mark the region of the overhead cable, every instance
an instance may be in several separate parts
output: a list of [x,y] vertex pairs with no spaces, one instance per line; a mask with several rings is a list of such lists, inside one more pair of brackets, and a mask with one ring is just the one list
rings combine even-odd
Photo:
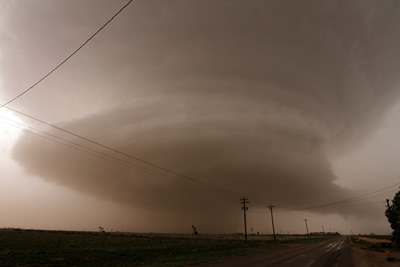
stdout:
[[24,91],[7,102],[1,105],[0,109],[8,105],[35,87],[53,73],[65,63],[72,57],[90,41],[102,30],[116,17],[134,0],[131,0],[126,4],[115,14],[101,27],[89,38],[79,47],[71,54],[54,68],[30,87]]
[[346,199],[339,201],[334,202],[321,205],[306,207],[294,209],[281,210],[277,210],[276,212],[280,212],[295,211],[301,210],[314,209],[319,208],[332,206],[337,204],[350,201],[368,196],[385,190],[393,187],[396,186],[400,185],[400,183],[397,183],[392,185],[378,190],[361,195],[354,197]]
[[[242,197],[242,195],[235,192],[230,191],[198,180],[166,168],[144,160],[126,153],[110,147],[95,141],[77,134],[59,127],[19,111],[15,109],[8,107],[4,107],[7,109],[24,116],[31,119],[39,122],[53,128],[66,133],[73,136],[95,145],[124,156],[139,162],[146,164],[146,165],[168,173],[172,174],[176,176],[195,183],[204,187],[212,188],[213,190],[217,190],[226,194],[237,197]],[[112,156],[107,156],[110,157]],[[139,165],[134,165],[137,166]]]

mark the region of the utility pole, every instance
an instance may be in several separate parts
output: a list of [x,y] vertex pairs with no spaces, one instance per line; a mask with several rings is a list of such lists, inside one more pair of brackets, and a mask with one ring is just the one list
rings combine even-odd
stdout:
[[308,238],[309,238],[309,234],[308,227],[307,223],[308,219],[304,219],[306,227],[307,233]]
[[323,232],[324,237],[325,235],[324,226],[322,226]]
[[246,203],[249,203],[247,198],[243,197],[241,200],[241,204],[243,205],[242,209],[244,212],[244,217],[245,233],[245,240],[247,243],[247,231],[246,216],[246,210],[248,210],[248,207],[246,207]]
[[270,206],[266,206],[270,209],[271,214],[272,224],[273,230],[274,240],[276,240],[275,230],[274,225],[273,213],[272,211],[275,206],[271,205],[268,205]]

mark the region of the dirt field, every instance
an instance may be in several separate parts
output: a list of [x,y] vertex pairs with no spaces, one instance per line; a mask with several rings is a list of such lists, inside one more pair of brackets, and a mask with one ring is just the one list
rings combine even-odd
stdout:
[[[390,256],[394,258],[394,262],[387,261],[387,255],[384,249],[377,251],[369,249],[372,245],[362,244],[357,244],[353,242],[352,245],[352,254],[353,262],[355,267],[374,267],[378,266],[383,267],[389,267],[400,266],[400,252],[390,252]],[[364,237],[357,237],[358,239],[373,243],[390,242],[390,240],[377,239]]]
[[278,242],[273,242],[271,236],[251,236],[248,243],[244,242],[244,236],[226,235],[197,235],[151,234],[84,232],[7,229],[0,229],[0,266],[79,266],[83,265],[88,266],[185,266],[192,264],[271,250],[280,248],[279,244],[317,242],[320,238],[309,239],[305,236],[288,236]]
[[392,242],[388,239],[378,239],[366,237],[357,237],[357,238],[368,242],[373,243],[379,244],[383,242],[389,243]]

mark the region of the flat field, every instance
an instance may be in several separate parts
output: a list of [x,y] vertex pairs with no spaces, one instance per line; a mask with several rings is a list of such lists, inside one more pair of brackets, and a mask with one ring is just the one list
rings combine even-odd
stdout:
[[133,266],[137,265],[144,266],[184,266],[224,258],[242,255],[280,248],[283,243],[292,243],[311,242],[322,237],[308,239],[303,236],[281,236],[279,242],[273,242],[271,236],[249,236],[247,244],[244,240],[244,236],[236,235],[195,235],[153,234],[114,233],[59,231],[25,230],[15,229],[0,229],[0,266],[55,266],[59,265],[112,266]]

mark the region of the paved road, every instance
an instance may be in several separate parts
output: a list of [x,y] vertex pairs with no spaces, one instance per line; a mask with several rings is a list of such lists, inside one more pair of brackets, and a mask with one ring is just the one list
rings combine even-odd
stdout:
[[291,247],[250,255],[238,257],[206,263],[202,266],[218,266],[222,267],[227,266],[231,267],[240,266],[295,266],[326,267],[332,266],[345,267],[349,267],[353,266],[351,256],[351,247],[347,237],[339,237],[334,239],[308,244],[303,244],[295,247]]

